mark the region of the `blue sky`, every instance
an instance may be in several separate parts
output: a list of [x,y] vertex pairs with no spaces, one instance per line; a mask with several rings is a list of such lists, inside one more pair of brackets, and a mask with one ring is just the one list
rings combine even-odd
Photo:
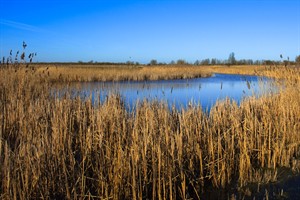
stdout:
[[289,56],[292,61],[300,52],[300,0],[201,0],[144,0],[140,1],[136,0],[121,1],[111,0],[98,1],[76,0],[46,0],[40,1],[32,0],[28,1],[20,0],[0,0],[1,4],[0,21],[0,57],[8,56],[10,50],[16,51],[21,49],[23,40],[28,44],[26,52],[37,52],[37,56],[35,61],[66,62],[88,61],[92,60],[100,62],[117,62],[136,61],[147,64],[151,59],[156,59],[160,62],[169,62],[173,60],[184,59],[190,62],[207,58],[227,59],[230,53],[234,52],[237,59],[270,59],[279,60],[281,53],[285,58]]

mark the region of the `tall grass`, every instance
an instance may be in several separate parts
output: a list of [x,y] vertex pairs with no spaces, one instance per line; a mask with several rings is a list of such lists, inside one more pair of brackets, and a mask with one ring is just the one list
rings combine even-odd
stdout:
[[137,81],[146,80],[179,79],[206,77],[211,75],[211,73],[203,67],[189,66],[180,66],[176,65],[172,66],[132,66],[116,65],[112,66],[94,65],[91,66],[87,65],[77,65],[73,66],[65,65],[56,65],[58,66],[50,65],[36,65],[37,69],[37,73],[45,74],[49,74],[49,77],[52,82],[62,82],[85,81],[123,81],[132,80]]
[[252,97],[243,101],[240,106],[229,100],[217,103],[209,115],[201,110],[201,106],[194,106],[179,111],[175,109],[170,110],[164,103],[143,101],[138,103],[134,112],[128,112],[119,96],[111,96],[103,103],[93,106],[91,99],[83,101],[79,98],[71,98],[67,95],[57,98],[49,95],[50,79],[47,74],[25,73],[21,70],[9,69],[1,69],[0,90],[0,198],[5,199],[30,199],[34,198],[53,199],[80,199],[84,198],[107,199],[174,199],[201,198],[205,196],[208,188],[225,188],[236,183],[240,187],[253,182],[265,183],[277,180],[281,167],[286,167],[299,172],[300,168],[300,91],[299,87],[300,71],[295,68],[268,69],[268,73],[285,78],[285,88],[276,94],[263,96],[258,99]]

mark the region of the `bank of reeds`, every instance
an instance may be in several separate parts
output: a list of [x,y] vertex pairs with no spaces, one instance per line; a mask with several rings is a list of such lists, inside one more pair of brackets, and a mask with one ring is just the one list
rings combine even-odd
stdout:
[[172,66],[127,66],[122,65],[110,66],[95,66],[77,65],[73,66],[65,65],[42,65],[37,67],[37,73],[48,74],[51,81],[56,82],[63,82],[86,81],[126,81],[131,80],[135,81],[150,80],[157,80],[180,79],[206,77],[212,75],[205,67],[185,66],[174,65]]
[[219,65],[200,66],[186,65],[166,65],[156,66],[134,65],[100,65],[64,64],[31,64],[30,66],[34,67],[37,73],[42,75],[44,74],[48,75],[48,79],[52,82],[67,82],[110,81],[130,81],[159,80],[182,79],[187,79],[203,77],[209,77],[213,73],[239,74],[250,75],[271,76],[276,77],[279,75],[282,77],[287,77],[283,74],[274,73],[279,70],[277,69],[285,68],[285,74],[293,67],[257,65],[235,65],[231,66]]
[[[282,166],[299,172],[300,166],[300,97],[299,80],[300,74],[298,69],[290,69],[285,75],[288,80],[298,80],[296,88],[295,82],[287,81],[284,90],[280,90],[278,94],[264,96],[258,99],[250,98],[243,101],[240,106],[228,100],[217,104],[209,114],[203,112],[200,106],[193,106],[185,110],[169,109],[164,103],[141,101],[134,111],[129,113],[118,95],[108,97],[106,101],[93,106],[91,100],[72,99],[68,95],[58,98],[49,95],[49,76],[36,73],[24,73],[20,70],[10,69],[1,69],[0,90],[0,198],[5,199],[31,199],[35,198],[52,199],[80,199],[84,198],[107,199],[180,199],[205,197],[208,188],[225,188],[234,185],[241,187],[252,182],[266,183],[277,180]],[[285,69],[270,69],[269,73],[275,74]]]
[[211,65],[206,67],[210,72],[217,73],[234,74],[253,75],[266,75],[263,73],[269,69],[264,65],[230,65],[232,66],[224,65]]

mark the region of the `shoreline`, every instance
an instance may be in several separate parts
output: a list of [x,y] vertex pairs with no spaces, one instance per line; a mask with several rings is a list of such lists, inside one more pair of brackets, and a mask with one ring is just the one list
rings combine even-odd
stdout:
[[210,66],[212,65],[204,66],[182,65],[143,66],[143,65],[134,66],[114,65],[113,66],[107,65],[82,65],[78,64],[74,65],[68,64],[45,64],[39,65],[37,64],[29,65],[37,74],[44,75],[52,82],[92,82],[99,81],[103,82],[116,81],[136,81],[159,80],[169,80],[184,79],[203,78],[210,77],[214,73],[249,75],[253,75],[271,77],[277,76],[279,75],[270,73],[270,69],[273,66],[259,65],[238,65],[228,66],[222,65]]
[[40,66],[36,67],[36,71],[40,74],[46,74],[51,82],[80,82],[103,81],[103,82],[110,81],[134,81],[157,80],[164,80],[183,79],[187,79],[205,77],[211,77],[212,72],[208,70],[204,67],[186,66],[111,66],[113,67],[99,66],[100,67],[95,66],[91,67],[87,66],[78,66],[74,67],[61,65],[63,66]]

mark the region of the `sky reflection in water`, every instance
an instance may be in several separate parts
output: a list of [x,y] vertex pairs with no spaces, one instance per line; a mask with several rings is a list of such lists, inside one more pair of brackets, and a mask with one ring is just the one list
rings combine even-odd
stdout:
[[255,76],[243,75],[221,74],[215,74],[211,77],[207,78],[188,79],[178,80],[139,81],[104,82],[93,82],[75,83],[70,87],[80,88],[77,94],[84,98],[85,97],[92,96],[93,101],[99,98],[99,94],[102,102],[109,94],[120,94],[126,105],[133,109],[138,99],[140,101],[144,99],[162,101],[167,103],[169,107],[175,106],[178,109],[185,108],[191,103],[195,105],[200,104],[204,110],[209,110],[215,104],[217,100],[223,100],[227,97],[239,103],[244,97],[254,95],[258,96],[272,90],[269,79]]

